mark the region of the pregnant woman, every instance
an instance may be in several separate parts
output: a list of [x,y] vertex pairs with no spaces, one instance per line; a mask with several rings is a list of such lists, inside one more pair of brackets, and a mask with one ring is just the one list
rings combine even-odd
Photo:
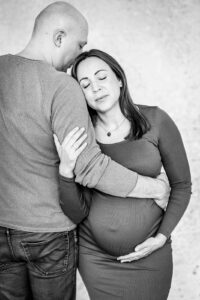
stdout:
[[[170,235],[184,213],[189,201],[191,190],[190,172],[186,155],[180,134],[172,119],[162,110],[157,107],[153,107],[142,105],[135,105],[130,96],[125,75],[119,64],[107,53],[93,49],[80,55],[76,60],[72,69],[72,75],[79,83],[84,93],[95,131],[97,140],[102,151],[120,164],[141,174],[155,178],[160,174],[162,166],[164,168],[169,180],[171,191],[168,205],[165,211],[160,208],[153,199],[141,198],[127,198],[126,200],[105,194],[94,189],[81,192],[74,188],[75,182],[68,183],[76,193],[71,193],[71,197],[80,197],[81,202],[84,196],[90,209],[88,217],[79,226],[79,270],[88,291],[91,300],[114,300],[118,299],[131,300],[166,300],[170,289],[172,274],[172,252]],[[67,147],[63,143],[62,152],[66,156],[77,147],[76,141]]]

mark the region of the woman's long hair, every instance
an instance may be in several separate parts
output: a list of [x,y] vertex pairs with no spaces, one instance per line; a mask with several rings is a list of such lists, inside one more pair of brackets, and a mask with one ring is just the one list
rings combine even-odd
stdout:
[[[134,104],[129,92],[128,88],[127,81],[125,74],[123,70],[119,64],[113,57],[106,53],[100,50],[92,49],[92,50],[81,53],[76,59],[73,65],[71,72],[72,77],[77,80],[77,69],[81,61],[82,61],[90,57],[96,57],[102,60],[108,64],[117,77],[122,83],[122,87],[120,89],[119,103],[122,114],[129,120],[131,124],[131,128],[129,133],[126,138],[130,140],[135,139],[140,139],[150,128],[150,124],[144,115],[139,111],[138,107]],[[93,109],[88,106],[89,113],[91,117],[92,121],[95,126],[97,117],[97,112]]]

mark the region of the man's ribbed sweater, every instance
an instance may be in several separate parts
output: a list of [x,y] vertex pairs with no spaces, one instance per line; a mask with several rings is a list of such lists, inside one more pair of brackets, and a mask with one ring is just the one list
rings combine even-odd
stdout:
[[93,129],[88,114],[84,97],[80,88],[76,81],[64,73],[57,71],[46,63],[13,55],[0,56],[0,186],[0,226],[26,231],[39,232],[53,232],[73,229],[75,226],[62,211],[59,204],[59,183],[58,174],[59,160],[53,139],[54,132],[61,142],[65,135],[76,126],[85,127],[88,135],[86,148],[78,158],[75,170],[76,181],[83,185],[96,188],[112,195],[125,196],[135,187],[137,175],[114,162],[109,158],[101,153],[99,147],[96,143]]

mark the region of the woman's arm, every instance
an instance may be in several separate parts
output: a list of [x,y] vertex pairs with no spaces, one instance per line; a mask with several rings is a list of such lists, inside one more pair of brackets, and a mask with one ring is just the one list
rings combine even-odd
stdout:
[[191,179],[189,166],[183,143],[178,129],[173,121],[165,112],[160,109],[157,109],[155,128],[156,128],[158,137],[158,145],[162,161],[170,183],[171,191],[168,205],[160,227],[156,236],[148,238],[141,244],[136,246],[133,252],[123,256],[118,257],[117,260],[124,262],[129,262],[143,258],[155,251],[163,246],[173,230],[183,215],[188,205],[191,194]]
[[[170,191],[169,183],[167,177],[161,173],[157,178],[153,178],[145,176],[139,175],[138,176],[137,182],[134,189],[129,193],[127,197],[148,198],[154,198],[158,206],[164,209],[167,205]],[[62,177],[73,177],[73,173],[75,166],[76,160],[78,156],[77,156],[73,150],[79,151],[78,147],[80,146],[80,151],[82,152],[81,146],[82,137],[76,141],[77,145],[74,149],[73,143],[84,130],[82,129],[74,128],[65,138],[61,146],[56,136],[54,135],[55,142],[60,159],[59,171]]]
[[[74,170],[77,158],[86,146],[87,144],[84,142],[87,136],[84,132],[84,128],[74,128],[66,137],[61,146],[56,135],[54,135],[54,139],[57,150],[61,161],[59,167],[60,175],[60,204],[63,211],[72,221],[76,224],[80,223],[88,214],[90,205],[91,197],[91,193],[88,188],[84,188],[74,181]],[[133,196],[143,198],[143,197],[152,198],[157,198],[156,203],[164,210],[168,201],[169,193],[169,188],[168,181],[166,177],[160,174],[160,178],[156,179],[141,176],[141,180],[137,183],[135,192]]]
[[159,130],[158,134],[159,138],[158,145],[163,165],[169,180],[171,191],[168,205],[160,227],[158,232],[168,237],[169,237],[171,233],[183,215],[188,205],[190,199],[191,193],[191,178],[189,166],[185,150],[180,133],[177,127],[173,121],[165,112],[160,109],[158,109],[159,118],[158,129]]
[[89,194],[83,191],[84,188],[75,182],[74,177],[74,171],[75,165],[77,158],[86,146],[87,144],[84,142],[87,136],[84,132],[84,129],[75,128],[67,135],[63,145],[65,148],[68,155],[62,156],[63,146],[62,148],[58,141],[58,138],[54,134],[54,139],[58,154],[65,160],[65,177],[59,175],[60,191],[60,205],[64,213],[76,224],[80,223],[87,216],[89,212],[89,207],[90,203]]
[[63,211],[75,224],[79,224],[84,218],[86,218],[89,212],[90,200],[90,193],[86,193],[86,188],[83,187],[75,182],[73,178],[68,178],[60,176],[59,178],[60,180],[60,205]]

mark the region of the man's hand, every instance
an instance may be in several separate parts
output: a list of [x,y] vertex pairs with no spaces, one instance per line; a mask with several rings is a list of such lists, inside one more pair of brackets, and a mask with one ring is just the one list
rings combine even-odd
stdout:
[[135,248],[135,252],[130,253],[126,255],[118,257],[117,260],[119,260],[121,263],[134,261],[145,257],[149,255],[153,252],[162,247],[165,243],[167,239],[163,234],[159,233],[156,237],[151,237],[147,239],[142,243],[136,246]]
[[168,179],[167,175],[163,172],[156,178],[159,179],[161,181],[163,181],[163,187],[165,188],[165,192],[164,193],[159,196],[161,197],[155,197],[154,200],[158,206],[162,208],[164,210],[166,210],[169,200],[171,190]]

